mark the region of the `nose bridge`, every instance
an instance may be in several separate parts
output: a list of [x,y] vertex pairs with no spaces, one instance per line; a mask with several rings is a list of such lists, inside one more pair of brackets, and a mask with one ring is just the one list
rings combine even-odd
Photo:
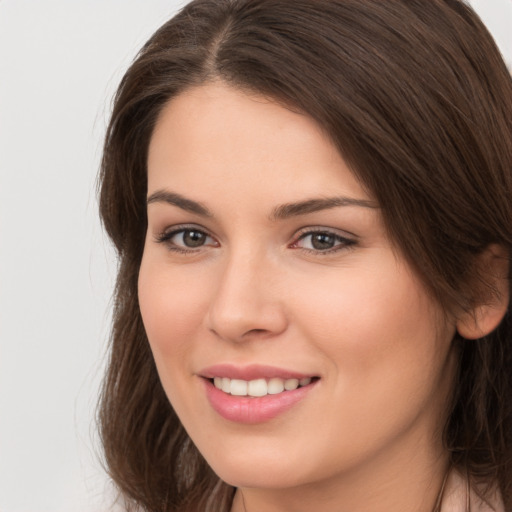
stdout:
[[241,341],[257,334],[270,336],[280,333],[286,326],[286,320],[281,300],[276,284],[277,267],[263,250],[255,250],[245,246],[229,251],[223,263],[223,267],[219,275],[215,293],[210,304],[209,317],[209,328],[220,337],[234,341]]

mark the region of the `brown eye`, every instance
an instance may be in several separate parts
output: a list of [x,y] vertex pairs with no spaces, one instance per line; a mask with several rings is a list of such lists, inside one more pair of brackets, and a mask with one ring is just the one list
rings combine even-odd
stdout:
[[319,250],[327,250],[333,248],[336,242],[335,236],[330,234],[324,233],[317,233],[312,235],[311,236],[311,245],[314,249]]
[[301,235],[297,242],[293,243],[293,247],[304,249],[311,252],[324,253],[334,252],[348,247],[354,245],[357,241],[340,236],[339,234],[327,231],[310,231]]
[[175,235],[173,238],[181,238],[182,245],[191,248],[196,248],[201,246],[205,244],[207,238],[206,234],[200,231],[194,230],[184,230],[180,233]]
[[218,243],[209,235],[202,230],[190,227],[192,228],[182,228],[171,231],[165,232],[155,238],[158,243],[164,244],[171,250],[181,252],[195,251],[193,249],[200,249],[205,246],[218,246]]

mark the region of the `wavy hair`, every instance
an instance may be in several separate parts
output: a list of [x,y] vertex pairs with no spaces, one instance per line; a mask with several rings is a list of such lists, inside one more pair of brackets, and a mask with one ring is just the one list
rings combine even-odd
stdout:
[[[494,41],[476,14],[460,0],[194,0],[163,26],[146,43],[126,73],[115,96],[111,120],[106,134],[100,178],[100,209],[102,221],[117,250],[119,261],[109,362],[99,405],[99,425],[108,470],[130,508],[162,512],[230,509],[234,490],[214,474],[185,432],[161,386],[143,326],[137,298],[137,282],[146,231],[147,155],[149,142],[159,114],[169,100],[191,87],[218,79],[244,91],[256,92],[312,117],[322,126],[360,181],[379,202],[389,235],[448,314],[469,310],[483,300],[474,258],[492,243],[512,252],[512,80]],[[453,340],[459,347],[458,373],[443,438],[453,465],[468,473],[474,481],[493,481],[500,487],[507,509],[512,509],[512,323],[510,307],[497,330],[477,341]]]

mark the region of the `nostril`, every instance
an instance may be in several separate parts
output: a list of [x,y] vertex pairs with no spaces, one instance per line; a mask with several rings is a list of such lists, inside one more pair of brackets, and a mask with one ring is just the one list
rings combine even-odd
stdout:
[[266,332],[269,332],[264,329],[252,329],[245,333],[246,336],[249,335],[253,334],[258,335],[268,333]]

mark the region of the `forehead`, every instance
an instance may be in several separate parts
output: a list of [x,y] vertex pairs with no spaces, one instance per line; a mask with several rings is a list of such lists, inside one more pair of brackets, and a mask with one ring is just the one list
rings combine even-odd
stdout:
[[189,89],[171,100],[161,112],[150,143],[148,158],[148,191],[170,186],[180,193],[196,192],[202,196],[222,184],[223,189],[237,195],[258,193],[278,194],[284,191],[292,195],[331,196],[334,192],[366,198],[367,195],[331,141],[317,123],[310,117],[290,110],[266,98],[241,91],[221,83],[214,83]]

